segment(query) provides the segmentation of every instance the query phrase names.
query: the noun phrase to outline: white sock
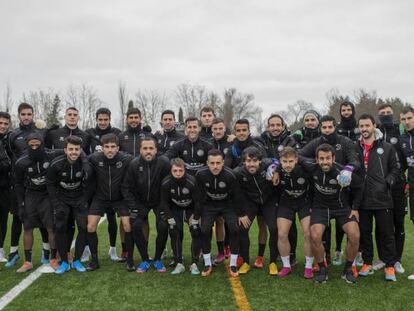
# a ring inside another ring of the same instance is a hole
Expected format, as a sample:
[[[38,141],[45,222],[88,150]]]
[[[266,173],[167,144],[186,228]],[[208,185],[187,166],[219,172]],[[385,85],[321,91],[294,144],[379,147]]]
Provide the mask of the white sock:
[[[315,257],[311,257],[305,256],[305,268],[312,269],[314,258]]]
[[[281,256],[281,258],[283,263],[283,267],[289,268],[291,267],[290,262],[290,257],[289,255],[287,256]]]
[[[230,266],[237,266],[237,262],[238,254],[231,254],[230,257]]]
[[[84,251],[89,252],[90,254],[90,250],[89,245],[86,245]]]
[[[108,251],[113,252],[111,251],[116,252],[116,247],[114,247],[110,246],[110,250]]]
[[[18,246],[11,246],[10,249],[10,253],[14,253],[18,251]]]
[[[212,265],[211,260],[211,253],[207,253],[209,254],[203,254],[203,255],[205,266],[210,266]]]
[[[46,250],[50,250],[50,246],[49,243],[44,243],[43,241],[42,245],[43,243],[43,249]]]

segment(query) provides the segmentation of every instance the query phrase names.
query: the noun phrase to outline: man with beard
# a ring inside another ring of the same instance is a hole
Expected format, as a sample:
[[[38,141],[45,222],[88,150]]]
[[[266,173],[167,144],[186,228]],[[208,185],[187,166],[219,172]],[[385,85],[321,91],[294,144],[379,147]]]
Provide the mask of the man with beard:
[[[377,137],[375,119],[370,115],[364,114],[359,117],[358,124],[361,134],[361,139],[357,146],[358,156],[363,166],[358,170],[358,174],[362,177],[365,183],[364,194],[360,210],[361,247],[364,264],[359,272],[359,276],[367,276],[375,273],[372,267],[373,253],[372,229],[373,223],[373,217],[375,221],[377,239],[381,241],[378,246],[378,252],[385,264],[385,281],[396,281],[394,266],[396,259],[396,253],[393,220],[393,206],[391,190],[401,173],[396,158],[396,151],[392,145]]]
[[[391,192],[393,203],[394,231],[396,250],[397,255],[394,267],[396,272],[400,274],[406,272],[401,263],[401,260],[403,252],[405,239],[405,230],[404,226],[405,216],[407,212],[407,201],[405,193],[406,178],[403,167],[400,166],[400,175],[393,186]],[[383,140],[393,145],[395,149],[397,157],[397,161],[400,165],[404,157],[399,141],[400,137],[400,126],[398,123],[394,123],[393,118],[394,116],[392,106],[389,104],[383,104],[378,109],[378,116],[380,123],[378,127],[381,131],[383,135]],[[372,265],[374,270],[381,270],[385,265],[381,258],[381,254],[379,254],[380,259]],[[377,245],[381,243],[381,240],[376,239]],[[376,235],[377,238],[380,235]]]
[[[200,169],[196,174],[196,179],[201,191],[201,211],[195,211],[194,219],[199,220],[201,215],[202,247],[205,267],[202,273],[203,277],[209,276],[212,272],[211,251],[212,228],[215,220],[218,216],[223,216],[228,227],[229,241],[231,252],[230,259],[229,272],[232,277],[238,276],[237,265],[237,260],[239,248],[239,223],[246,228],[250,225],[250,221],[244,210],[240,196],[240,188],[237,179],[232,170],[224,166],[224,161],[222,153],[216,149],[211,149],[208,154],[207,168]]]
[[[410,214],[410,219],[414,222],[414,109],[410,106],[406,106],[400,113],[400,122],[404,129],[404,133],[400,137],[399,141],[399,145],[402,151],[403,156],[402,161],[404,165],[404,168],[407,168],[407,175],[409,190]],[[414,272],[407,278],[410,280],[414,280]]]
[[[185,138],[183,134],[176,131],[175,125],[176,121],[175,119],[175,115],[174,111],[170,110],[164,110],[161,115],[161,125],[162,129],[154,134],[155,138],[157,141],[157,145],[158,155],[163,155],[169,149],[174,145],[174,143],[183,138]]]
[[[336,122],[334,117],[325,115],[320,120],[320,124],[321,136],[313,140],[300,150],[298,151],[300,156],[313,160],[316,156],[316,150],[321,144],[326,143],[332,146],[335,151],[335,161],[344,166],[343,170],[341,171],[340,178],[341,185],[345,186],[349,185],[350,177],[353,171],[361,166],[357,156],[354,143],[348,138],[336,133]],[[326,254],[326,259],[329,264],[330,260],[331,236],[331,229],[329,225],[325,232],[324,238]],[[336,247],[340,256],[342,253],[341,248],[342,240],[341,238]],[[336,257],[336,264],[340,260]]]
[[[11,162],[8,144],[8,135],[10,134],[9,130],[11,121],[11,117],[9,113],[1,111],[0,114],[0,199],[1,197],[0,204],[0,262],[7,262],[3,248],[6,235],[7,231],[8,215],[11,204],[11,199],[10,195],[11,191],[10,177],[11,167]]]
[[[358,140],[360,135],[355,116],[355,107],[353,103],[347,100],[343,101],[340,106],[340,111],[341,121],[337,127],[337,133],[341,135],[346,136],[354,142]]]
[[[298,144],[300,149],[301,148],[308,144],[312,140],[320,136],[319,125],[320,114],[314,110],[309,110],[304,113],[302,122],[304,126],[300,129],[294,132],[293,136]]]
[[[351,172],[351,179],[348,184],[344,186],[341,181],[342,178],[341,173],[344,167],[336,162],[335,150],[330,144],[324,143],[316,149],[316,164],[302,159],[301,163],[311,174],[313,197],[311,212],[310,228],[313,253],[318,264],[319,270],[315,278],[315,282],[322,283],[326,282],[328,278],[327,269],[324,263],[324,249],[322,241],[323,232],[329,224],[330,219],[334,218],[337,224],[341,226],[347,236],[347,245],[346,254],[347,258],[343,272],[341,277],[348,283],[355,283],[356,279],[352,270],[352,265],[357,254],[359,246],[360,231],[358,225],[359,210],[363,192],[362,187],[362,179]]]
[[[194,117],[190,117],[185,120],[185,131],[186,137],[176,142],[164,155],[171,159],[178,157],[184,160],[186,167],[187,172],[194,176],[198,170],[206,165],[208,151],[212,149],[213,145],[206,139],[200,136],[201,127],[200,126],[200,121]]]
[[[242,155],[243,161],[243,166],[238,166],[233,170],[238,180],[244,198],[243,203],[249,220],[248,225],[244,224],[240,226],[240,256],[243,260],[243,263],[239,269],[239,274],[246,274],[250,269],[250,258],[249,253],[250,243],[249,234],[250,226],[256,216],[261,215],[267,226],[270,234],[269,243],[270,254],[269,269],[269,274],[273,276],[278,274],[276,262],[278,253],[277,246],[276,209],[277,197],[276,192],[271,182],[266,179],[267,168],[272,162],[270,158],[263,159],[263,154],[255,147],[249,147],[244,150]]]
[[[102,152],[101,140],[102,136],[110,133],[114,134],[118,136],[121,132],[121,130],[117,128],[111,126],[111,111],[107,108],[99,108],[96,112],[96,128],[91,128],[86,130],[90,137],[90,153],[97,152]],[[108,231],[110,246],[108,253],[109,256],[112,261],[118,261],[122,259],[117,256],[116,246],[117,224],[115,214],[113,209],[109,208],[106,212],[107,219],[108,225]],[[126,248],[124,240],[124,236],[123,227],[120,223],[120,229],[122,244],[122,253],[126,255]]]
[[[140,156],[132,160],[124,180],[122,190],[129,209],[132,228],[135,243],[141,256],[142,261],[136,270],[137,273],[145,273],[150,268],[151,264],[148,253],[148,241],[144,236],[142,228],[144,222],[148,217],[149,213],[152,209],[156,217],[156,226],[157,230],[156,247],[153,265],[158,272],[166,272],[166,269],[161,259],[162,254],[165,248],[168,235],[168,227],[165,214],[160,208],[160,203],[161,181],[169,174],[170,168],[169,160],[164,156],[157,156],[156,141],[151,137],[141,139],[140,150]],[[128,253],[127,266],[127,271],[134,271],[133,254],[130,250]]]
[[[185,164],[183,160],[179,158],[171,159],[171,171],[169,175],[163,179],[161,187],[161,198],[160,209],[166,216],[169,227],[169,231],[174,258],[176,264],[175,268],[172,272],[173,275],[182,273],[186,270],[183,264],[182,246],[183,226],[184,221],[188,223],[191,236],[191,260],[190,271],[192,275],[196,275],[200,274],[197,264],[199,255],[201,250],[201,236],[199,221],[194,219],[195,209],[200,210],[200,192],[198,186],[194,177],[186,173],[185,168]]]
[[[245,119],[238,119],[234,125],[235,137],[229,151],[225,157],[225,165],[232,169],[243,165],[242,158],[242,152],[247,148],[253,146],[257,148],[262,155],[262,157],[266,157],[266,151],[260,141],[251,137],[249,120]],[[267,238],[267,231],[266,224],[261,215],[257,218],[259,229],[258,238],[259,242],[258,253],[254,265],[257,268],[263,268],[264,255]]]
[[[33,228],[45,228],[48,233],[48,238],[51,248],[51,257],[50,264],[54,269],[58,269],[58,263],[56,257],[56,252],[53,229],[53,211],[46,186],[46,174],[52,160],[63,152],[50,150],[44,147],[43,136],[39,133],[34,132],[28,135],[26,139],[28,146],[27,152],[15,162],[16,193],[18,205],[19,217],[23,223],[24,233],[25,263],[16,271],[20,273],[27,272],[33,268],[32,261],[33,233]]]
[[[80,263],[80,258],[85,247],[87,236],[86,232],[88,208],[85,191],[85,185],[90,172],[89,163],[85,154],[81,155],[82,139],[76,136],[69,136],[65,138],[64,147],[65,154],[57,157],[52,162],[48,170],[46,179],[48,192],[55,214],[55,239],[61,262],[60,266],[56,271],[57,274],[62,274],[70,270],[67,251],[70,247],[67,237],[67,227],[76,221],[78,232],[75,244],[75,256],[72,266],[79,272],[86,272],[85,267]]]
[[[215,117],[215,113],[212,107],[203,107],[200,112],[201,129],[200,134],[201,137],[208,139],[212,138],[212,128],[211,128],[213,120]]]
[[[15,188],[14,165],[15,163],[24,153],[28,149],[27,138],[31,133],[39,133],[44,138],[44,131],[36,127],[34,120],[34,111],[32,106],[27,103],[21,103],[18,107],[18,111],[19,127],[12,131],[9,136],[9,146],[11,154],[11,162],[12,166],[11,177],[11,183],[13,188]],[[10,212],[12,213],[13,217],[11,232],[10,252],[8,257],[8,261],[5,266],[8,267],[13,267],[20,257],[18,252],[18,248],[20,237],[22,230],[22,223],[18,215],[18,208],[14,190],[12,191]],[[48,240],[48,232],[44,228],[40,228],[40,233],[41,231],[43,245],[42,250],[42,257],[41,261],[44,265],[49,262],[50,250],[50,246]]]
[[[102,136],[101,141],[103,152],[92,153],[89,158],[91,169],[91,176],[90,180],[96,182],[89,185],[92,188],[93,196],[92,202],[89,208],[87,229],[88,235],[88,243],[91,251],[92,259],[87,268],[88,271],[93,271],[99,268],[98,253],[98,237],[96,231],[97,226],[101,218],[107,211],[112,209],[111,213],[118,213],[125,232],[125,240],[127,252],[132,248],[132,239],[128,208],[121,191],[122,187],[122,183],[132,157],[129,154],[119,151],[119,138],[114,134],[110,133]]]

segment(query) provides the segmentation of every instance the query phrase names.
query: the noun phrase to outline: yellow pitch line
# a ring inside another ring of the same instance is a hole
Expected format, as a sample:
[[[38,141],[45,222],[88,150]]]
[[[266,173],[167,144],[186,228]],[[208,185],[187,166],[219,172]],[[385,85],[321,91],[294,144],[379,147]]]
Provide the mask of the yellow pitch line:
[[[250,311],[252,310],[250,305],[239,277],[231,277],[229,273],[229,279],[238,308],[241,311]]]

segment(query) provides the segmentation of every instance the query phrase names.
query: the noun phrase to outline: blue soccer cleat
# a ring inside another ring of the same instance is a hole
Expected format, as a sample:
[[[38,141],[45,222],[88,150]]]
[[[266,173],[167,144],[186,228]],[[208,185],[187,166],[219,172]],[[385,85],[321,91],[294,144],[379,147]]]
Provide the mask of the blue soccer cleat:
[[[72,268],[73,268],[78,272],[86,272],[86,269],[81,262],[82,261],[76,260],[72,262]]]
[[[60,274],[60,275],[65,273],[66,272],[70,270],[70,266],[67,262],[63,261],[62,261],[59,267],[55,272],[56,274]]]

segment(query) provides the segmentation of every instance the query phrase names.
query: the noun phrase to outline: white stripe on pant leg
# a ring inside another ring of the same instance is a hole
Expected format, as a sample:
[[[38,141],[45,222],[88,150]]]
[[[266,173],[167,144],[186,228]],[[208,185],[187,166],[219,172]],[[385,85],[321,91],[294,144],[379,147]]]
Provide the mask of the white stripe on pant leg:
[[[42,266],[38,267],[36,270],[31,273],[17,285],[10,290],[0,298],[0,310],[2,310],[11,302],[22,292],[41,276],[42,272],[42,268],[44,268],[43,264]],[[102,224],[106,219],[106,216],[101,218],[98,224],[98,226]],[[72,243],[73,244],[74,240]]]

